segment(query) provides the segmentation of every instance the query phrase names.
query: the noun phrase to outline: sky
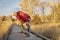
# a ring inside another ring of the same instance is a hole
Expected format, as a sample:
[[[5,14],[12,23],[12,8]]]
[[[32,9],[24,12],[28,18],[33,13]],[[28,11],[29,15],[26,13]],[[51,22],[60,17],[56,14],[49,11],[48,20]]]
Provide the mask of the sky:
[[[19,4],[18,3],[22,0],[0,0],[0,15],[10,15],[13,11],[17,11],[20,10]],[[57,0],[56,0],[39,0],[42,2],[55,2],[53,1],[58,2]]]
[[[7,15],[11,14],[11,12],[15,11],[20,10],[20,8],[18,4],[21,0],[0,0],[0,15]]]

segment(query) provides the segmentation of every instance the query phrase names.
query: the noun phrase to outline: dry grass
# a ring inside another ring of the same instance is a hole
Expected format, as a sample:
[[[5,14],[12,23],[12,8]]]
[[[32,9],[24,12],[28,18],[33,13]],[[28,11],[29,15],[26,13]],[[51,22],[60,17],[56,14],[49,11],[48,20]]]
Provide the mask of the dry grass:
[[[49,20],[51,19],[47,19],[47,22],[46,20],[45,22],[46,18],[45,19],[43,23],[41,17],[37,16],[34,16],[32,20],[31,21],[31,30],[36,33],[47,37],[48,38],[50,38],[52,40],[60,40],[60,21],[58,22],[54,22],[54,19],[51,17],[53,19]],[[57,20],[57,19],[56,18],[56,20]]]
[[[0,16],[0,40],[3,40],[5,35],[6,35],[9,29],[11,24],[12,24],[12,21],[10,15],[8,18],[5,16]]]
[[[31,30],[38,34],[40,34],[47,37],[48,38],[50,38],[52,40],[58,40],[59,39],[60,31],[60,23],[59,25],[55,24],[42,24],[40,25],[31,25]]]
[[[13,23],[11,22],[5,21],[1,21],[3,22],[0,22],[0,40],[3,40],[4,36],[5,36],[9,29],[11,24]]]
[[[44,20],[40,18],[43,18],[35,15],[31,21],[31,30],[36,33],[47,37],[48,38],[50,38],[52,40],[60,40],[60,21],[58,22],[54,22],[54,19],[53,18],[48,16],[49,17],[48,19],[46,15],[44,18]],[[51,20],[51,18],[52,18],[52,19]],[[43,22],[42,23],[42,21],[43,21]]]

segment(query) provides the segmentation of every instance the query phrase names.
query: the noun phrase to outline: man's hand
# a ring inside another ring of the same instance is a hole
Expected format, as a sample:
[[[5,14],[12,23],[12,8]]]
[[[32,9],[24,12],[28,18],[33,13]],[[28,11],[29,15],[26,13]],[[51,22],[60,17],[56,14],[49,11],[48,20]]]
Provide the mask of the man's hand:
[[[17,18],[17,20],[16,24],[19,25],[21,25],[21,23]]]

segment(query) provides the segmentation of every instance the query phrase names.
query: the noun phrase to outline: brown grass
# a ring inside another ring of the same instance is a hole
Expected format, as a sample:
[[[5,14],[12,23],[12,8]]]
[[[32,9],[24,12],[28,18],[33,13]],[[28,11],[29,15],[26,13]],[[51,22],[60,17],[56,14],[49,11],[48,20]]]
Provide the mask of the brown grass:
[[[4,36],[5,36],[9,29],[11,24],[13,23],[11,22],[5,21],[1,21],[3,22],[0,22],[1,23],[0,26],[0,40],[3,40]]]
[[[44,36],[51,39],[52,40],[58,40],[59,39],[60,31],[60,23],[59,25],[53,24],[43,24],[41,25],[31,25],[31,30],[36,33]]]
[[[12,19],[9,15],[9,17],[4,16],[0,16],[0,40],[3,40],[5,35],[6,35],[9,29],[11,24],[12,24],[12,20],[10,19]]]

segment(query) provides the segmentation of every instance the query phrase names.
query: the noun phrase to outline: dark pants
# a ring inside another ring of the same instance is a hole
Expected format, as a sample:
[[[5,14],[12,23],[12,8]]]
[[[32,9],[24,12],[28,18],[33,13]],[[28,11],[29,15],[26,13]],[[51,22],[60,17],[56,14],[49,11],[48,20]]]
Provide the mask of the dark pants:
[[[27,23],[26,21],[27,29],[28,33],[30,30],[30,20],[29,18]],[[22,28],[22,32],[24,29],[23,23],[25,22],[21,22]]]
[[[26,26],[27,24],[27,30],[29,33],[30,29],[30,22],[27,22]]]

